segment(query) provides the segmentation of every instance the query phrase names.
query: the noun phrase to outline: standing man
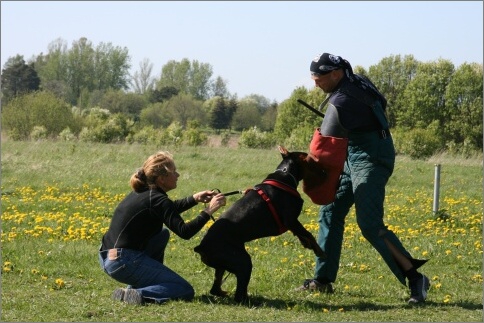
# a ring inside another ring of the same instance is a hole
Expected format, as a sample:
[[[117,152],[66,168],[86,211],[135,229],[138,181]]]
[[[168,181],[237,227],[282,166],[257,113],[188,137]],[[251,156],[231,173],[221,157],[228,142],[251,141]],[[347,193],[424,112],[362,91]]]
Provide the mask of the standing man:
[[[357,223],[363,235],[380,254],[397,279],[407,287],[406,280],[410,289],[409,303],[420,303],[425,301],[430,285],[428,278],[416,270],[428,260],[415,260],[403,246],[395,234],[383,223],[384,209],[385,187],[394,169],[395,152],[385,113],[386,100],[368,78],[353,73],[350,63],[341,57],[326,52],[314,58],[310,65],[311,77],[317,86],[329,95],[328,106],[320,129],[321,135],[344,138],[348,138],[348,154],[340,179],[334,202],[321,206],[319,214],[319,224],[318,243],[328,256],[324,259],[316,257],[315,278],[306,280],[298,290],[315,290],[332,294],[339,266],[344,230],[345,218],[354,203]]]

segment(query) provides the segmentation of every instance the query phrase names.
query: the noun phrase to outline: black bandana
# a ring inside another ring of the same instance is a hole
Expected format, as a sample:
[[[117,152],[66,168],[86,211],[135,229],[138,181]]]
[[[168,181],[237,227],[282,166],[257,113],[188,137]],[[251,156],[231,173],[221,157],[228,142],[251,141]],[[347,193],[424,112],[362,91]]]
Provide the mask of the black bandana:
[[[343,63],[343,59],[339,56],[333,55],[328,53],[324,53],[315,57],[311,63],[310,70],[313,75],[323,75],[328,73],[333,70],[339,69],[344,67]]]
[[[310,70],[311,74],[317,76],[327,74],[333,70],[342,69],[344,70],[346,76],[353,84],[366,91],[371,91],[375,95],[380,98],[383,107],[385,110],[387,102],[385,98],[378,90],[372,82],[366,77],[358,74],[354,74],[350,63],[345,59],[340,56],[333,55],[328,53],[324,53],[315,57],[312,61],[310,65]]]

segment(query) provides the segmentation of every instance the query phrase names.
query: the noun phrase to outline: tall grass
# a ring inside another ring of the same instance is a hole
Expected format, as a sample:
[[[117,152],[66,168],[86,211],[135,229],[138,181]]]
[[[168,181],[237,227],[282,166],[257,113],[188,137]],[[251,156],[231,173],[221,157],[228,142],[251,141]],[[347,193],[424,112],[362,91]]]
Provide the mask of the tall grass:
[[[248,307],[235,304],[229,299],[219,299],[208,295],[214,271],[202,264],[193,248],[200,240],[205,229],[187,242],[173,235],[165,257],[166,264],[193,284],[197,295],[193,302],[173,301],[162,305],[130,306],[110,299],[111,292],[121,285],[103,273],[98,264],[97,252],[102,234],[107,228],[113,209],[129,190],[129,177],[149,155],[162,148],[173,153],[180,176],[178,188],[168,194],[173,198],[179,198],[200,190],[217,188],[223,191],[249,188],[260,182],[281,160],[276,149],[269,150],[205,147],[160,147],[137,145],[118,145],[58,142],[6,142],[2,144],[2,234],[2,321],[91,321],[95,322],[114,321],[221,321],[334,321],[387,321],[479,322],[483,321],[482,238],[482,158],[463,160],[439,156],[428,161],[414,161],[398,155],[395,171],[388,184],[385,211],[387,224],[394,230],[411,253],[418,258],[431,258],[422,270],[432,281],[427,303],[419,306],[407,306],[408,289],[396,280],[375,250],[364,240],[354,220],[354,210],[348,215],[339,274],[335,286],[336,294],[328,295],[293,291],[306,278],[312,277],[314,258],[291,233],[247,243],[254,267],[249,289],[253,302]],[[318,207],[305,197],[305,205],[299,220],[316,236]],[[435,162],[441,164],[440,213],[433,214],[432,209]],[[232,294],[235,288],[235,277],[228,275],[224,287]],[[185,219],[191,219],[202,209],[202,204],[183,214]],[[240,196],[232,196],[227,198],[229,205]]]

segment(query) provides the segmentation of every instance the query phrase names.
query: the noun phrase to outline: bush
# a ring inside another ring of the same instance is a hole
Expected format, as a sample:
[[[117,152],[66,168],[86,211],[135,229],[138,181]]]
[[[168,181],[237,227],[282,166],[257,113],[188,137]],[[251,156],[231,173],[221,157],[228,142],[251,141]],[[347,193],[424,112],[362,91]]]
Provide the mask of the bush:
[[[48,92],[44,92],[40,91],[23,95],[15,98],[6,105],[2,111],[2,126],[11,134],[13,139],[28,139],[35,126],[39,126],[44,127],[48,136],[57,136],[61,130],[69,126],[73,123],[73,115],[71,109],[66,102],[62,101],[53,94]]]
[[[227,146],[230,140],[230,131],[225,131],[221,133],[221,145],[223,146]]]
[[[186,131],[183,136],[185,142],[190,146],[200,146],[206,143],[208,139],[208,136],[204,133],[202,132],[198,129],[191,128]]]
[[[66,128],[60,132],[59,137],[60,140],[65,141],[74,141],[76,138],[76,136],[74,135],[69,127]]]
[[[172,143],[176,145],[181,143],[182,141],[183,133],[183,129],[180,123],[175,121],[167,128],[168,137],[171,142]]]
[[[273,147],[275,144],[274,136],[270,133],[264,132],[259,131],[256,126],[250,129],[242,132],[239,140],[239,144],[241,147],[252,148],[258,148],[267,149]]]
[[[442,145],[442,141],[439,133],[438,122],[434,121],[426,128],[404,129],[398,129],[392,130],[396,152],[410,156],[413,159],[425,159],[433,155],[443,148]]]
[[[310,143],[314,132],[314,128],[306,126],[305,127],[301,127],[295,128],[291,133],[290,137],[285,140],[284,144],[288,149],[293,150],[308,151]]]
[[[34,126],[30,134],[30,138],[33,140],[38,141],[47,139],[48,135],[47,130],[44,126]]]

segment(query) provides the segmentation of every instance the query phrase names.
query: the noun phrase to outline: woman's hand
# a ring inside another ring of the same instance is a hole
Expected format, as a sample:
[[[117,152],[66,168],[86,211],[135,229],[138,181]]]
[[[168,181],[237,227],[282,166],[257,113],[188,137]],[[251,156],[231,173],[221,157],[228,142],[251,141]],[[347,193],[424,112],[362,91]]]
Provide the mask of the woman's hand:
[[[215,195],[211,198],[211,199],[208,206],[206,207],[204,211],[210,215],[211,215],[221,207],[226,205],[226,199],[224,195],[220,193],[219,193]]]
[[[221,207],[226,205],[226,199],[224,195],[220,193],[217,193],[217,195],[214,191],[210,191],[206,190],[208,191],[203,191],[196,193],[193,196],[196,202],[210,203],[209,204],[204,211],[210,215],[211,215]]]
[[[213,191],[205,190],[207,191],[202,191],[194,194],[193,197],[194,198],[196,202],[206,203],[210,202],[210,201],[215,194]]]

